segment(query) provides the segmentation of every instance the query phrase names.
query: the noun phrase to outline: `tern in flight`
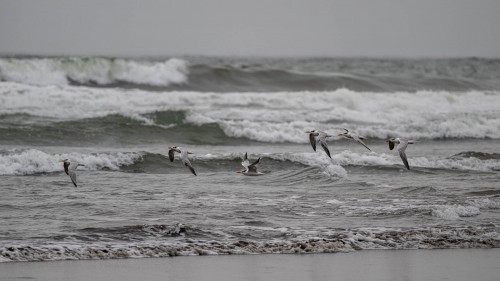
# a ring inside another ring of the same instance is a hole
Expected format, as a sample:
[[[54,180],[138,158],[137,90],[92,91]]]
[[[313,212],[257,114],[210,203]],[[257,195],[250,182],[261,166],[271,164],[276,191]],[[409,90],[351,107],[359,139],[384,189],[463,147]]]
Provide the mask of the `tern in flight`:
[[[408,145],[408,144],[412,144],[416,141],[405,139],[407,138],[391,138],[386,140],[386,141],[389,145],[389,149],[391,150],[395,149],[394,148],[396,142],[398,145],[397,149],[402,160],[405,166],[409,171],[411,169],[410,168],[405,151]]]
[[[77,187],[77,183],[76,170],[78,166],[85,166],[82,164],[77,163],[79,162],[70,162],[69,159],[66,159],[58,161],[64,163],[64,170],[67,175],[69,175],[70,178],[75,187]]]
[[[197,176],[197,175],[191,163],[188,158],[188,154],[192,154],[192,153],[181,147],[174,146],[170,146],[169,149],[168,153],[170,161],[173,162],[174,160],[174,153],[176,152],[180,153],[180,157],[185,166],[187,166],[194,175]]]
[[[356,141],[362,145],[366,148],[371,151],[371,149],[361,140],[367,139],[365,138],[366,137],[360,136],[349,131],[348,129],[344,128],[342,128],[346,131],[343,133],[338,134],[338,136],[342,136],[348,139],[351,139]]]
[[[309,134],[309,139],[311,144],[314,151],[316,151],[316,143],[320,143],[321,146],[324,150],[330,159],[331,157],[326,141],[326,138],[330,137],[334,137],[324,132],[315,130],[310,130],[312,131],[307,131],[305,132]]]
[[[259,163],[260,159],[260,157],[254,162],[251,165],[250,163],[247,156],[247,153],[245,153],[245,157],[241,163],[245,170],[239,171],[236,173],[240,173],[247,176],[257,176],[262,175],[265,173],[258,172],[257,169],[256,165]]]

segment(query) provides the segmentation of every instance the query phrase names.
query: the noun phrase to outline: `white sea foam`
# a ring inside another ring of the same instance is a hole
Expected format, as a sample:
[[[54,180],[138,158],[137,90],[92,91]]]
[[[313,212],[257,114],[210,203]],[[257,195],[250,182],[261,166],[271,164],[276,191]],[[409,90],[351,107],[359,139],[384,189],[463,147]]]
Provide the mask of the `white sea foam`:
[[[62,87],[49,86],[43,87],[34,87],[8,82],[0,83],[1,113],[8,114],[22,113],[66,120],[106,116],[110,114],[119,114],[142,120],[140,115],[157,111],[186,111],[186,122],[202,125],[208,123],[217,123],[229,137],[243,137],[255,140],[275,143],[284,142],[307,143],[303,130],[313,128],[323,130],[334,134],[344,127],[348,127],[360,134],[370,138],[385,138],[389,136],[401,136],[417,139],[456,138],[500,138],[500,92],[488,92],[472,91],[465,93],[422,91],[415,93],[383,93],[355,92],[345,89],[328,92],[235,93],[165,92],[152,92],[137,90],[105,89],[66,86]]]
[[[92,154],[74,153],[52,154],[46,153],[42,151],[33,149],[27,150],[17,150],[9,151],[0,155],[0,175],[25,175],[38,173],[55,172],[63,171],[62,165],[58,160],[67,159],[86,165],[78,169],[85,170],[97,170],[105,168],[112,170],[118,170],[121,165],[129,165],[142,157],[140,153],[108,153]]]
[[[500,246],[500,236],[496,227],[456,228],[444,228],[406,229],[379,228],[375,229],[371,228],[344,230],[326,230],[299,232],[295,233],[287,228],[256,228],[258,230],[284,233],[297,238],[285,239],[271,239],[258,241],[249,239],[225,239],[215,241],[211,240],[183,238],[169,241],[161,241],[160,237],[150,241],[122,243],[117,242],[97,243],[60,242],[56,244],[33,245],[16,243],[0,245],[0,262],[19,261],[74,260],[89,259],[134,258],[203,255],[252,254],[334,253],[365,249],[424,249],[447,248],[492,248]]]
[[[500,160],[495,159],[481,160],[473,157],[461,159],[439,158],[430,156],[428,157],[413,157],[409,159],[410,165],[413,167],[418,167],[438,169],[463,170],[485,171],[500,170]],[[341,165],[357,165],[361,166],[368,165],[379,165],[383,166],[392,165],[403,165],[398,154],[380,153],[370,152],[372,153],[357,153],[349,151],[344,151],[337,154],[333,154],[332,158],[337,161]]]
[[[292,153],[276,154],[272,154],[268,155],[270,158],[283,161],[287,160],[303,164],[312,167],[317,167],[321,169],[324,173],[330,176],[334,176],[343,178],[347,177],[347,171],[336,162],[335,159],[330,159],[325,153],[321,152],[322,153]]]
[[[71,80],[81,83],[87,83],[92,82],[103,85],[121,81],[132,83],[159,86],[167,86],[171,84],[178,84],[187,82],[188,69],[187,62],[179,59],[170,59],[164,62],[159,62],[137,61],[118,59],[113,60],[101,58],[90,58],[86,59],[76,58],[71,59],[0,59],[0,80],[10,81],[34,85],[68,85]]]
[[[476,216],[480,214],[480,211],[478,207],[473,206],[451,205],[447,205],[443,206],[437,206],[432,210],[432,214],[437,217],[445,219],[454,220],[458,219],[462,217],[469,217]]]
[[[469,201],[470,204],[478,208],[483,209],[500,209],[500,198],[474,198]]]
[[[347,150],[337,153],[332,153],[332,159],[328,158],[321,148],[316,152],[283,153],[263,154],[263,156],[282,161],[290,161],[303,164],[308,166],[321,168],[328,175],[343,177],[347,177],[347,171],[341,166],[384,166],[403,165],[401,160],[398,154],[380,153],[373,152],[359,153]],[[452,159],[429,156],[427,157],[416,157],[409,159],[410,165],[415,168],[445,169],[450,170],[479,171],[495,171],[500,169],[500,160],[496,159],[481,160],[476,158]],[[191,157],[197,159],[209,160],[226,159],[240,159],[242,155],[233,153],[227,154],[216,154],[196,155]]]

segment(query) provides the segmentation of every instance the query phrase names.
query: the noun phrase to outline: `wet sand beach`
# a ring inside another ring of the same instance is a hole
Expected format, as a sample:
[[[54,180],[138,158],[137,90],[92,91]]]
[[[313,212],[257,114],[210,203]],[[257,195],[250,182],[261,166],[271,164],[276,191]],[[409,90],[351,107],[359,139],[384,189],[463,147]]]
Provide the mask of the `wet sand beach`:
[[[289,281],[308,280],[367,280],[376,281],[399,280],[418,281],[422,280],[487,281],[497,280],[500,273],[500,249],[450,249],[446,250],[367,250],[348,253],[328,254],[280,255],[250,255],[187,257],[140,259],[87,260],[39,262],[16,262],[0,263],[0,281],[23,280],[48,280],[52,281],[67,280],[79,281],[88,280],[128,281],[145,280],[216,280],[220,281],[233,280],[285,280]]]

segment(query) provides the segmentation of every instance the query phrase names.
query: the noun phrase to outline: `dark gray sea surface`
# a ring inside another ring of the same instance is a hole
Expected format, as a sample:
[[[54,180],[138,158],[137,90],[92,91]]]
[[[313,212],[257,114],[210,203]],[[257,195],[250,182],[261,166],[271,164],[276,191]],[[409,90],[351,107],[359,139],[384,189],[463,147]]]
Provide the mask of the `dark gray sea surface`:
[[[348,252],[369,249],[495,248],[500,246],[500,95],[496,83],[497,60],[421,60],[327,59],[276,59],[275,63],[262,64],[263,59],[222,59],[218,58],[170,59],[166,61],[89,58],[5,58],[0,60],[0,211],[0,261],[24,261],[176,256],[181,255]],[[304,84],[296,88],[280,81],[275,69],[294,77],[305,75],[331,82],[341,75],[369,75],[364,67],[377,68],[369,78],[385,86],[362,89],[332,84],[323,90]],[[407,81],[413,75],[437,80],[446,75],[447,83],[467,80],[471,84],[449,87],[414,82],[395,87],[386,77]],[[405,168],[396,149],[391,151],[384,141],[388,137],[406,137],[416,141],[406,149],[410,170]],[[328,140],[331,160],[319,145],[314,152],[305,131],[311,129],[326,131],[334,136]],[[194,176],[178,159],[170,163],[167,154],[170,145],[185,147],[198,176]],[[207,78],[204,83],[213,83],[202,92],[195,74],[200,66],[201,59],[205,68],[217,69],[227,63],[219,79]],[[252,161],[260,158],[258,169],[265,174],[254,178],[238,174],[245,152]],[[344,127],[366,137],[370,151],[353,141],[337,137]],[[82,164],[77,170],[77,188],[64,171],[61,158]],[[235,75],[246,88],[233,84]],[[255,75],[249,78],[238,72]]]

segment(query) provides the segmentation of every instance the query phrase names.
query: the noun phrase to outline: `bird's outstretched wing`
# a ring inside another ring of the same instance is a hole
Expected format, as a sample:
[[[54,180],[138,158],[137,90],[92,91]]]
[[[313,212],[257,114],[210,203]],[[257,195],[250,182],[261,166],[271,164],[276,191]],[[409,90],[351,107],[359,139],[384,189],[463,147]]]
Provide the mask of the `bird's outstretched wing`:
[[[258,164],[260,160],[260,156],[255,162],[248,166],[248,170],[252,172],[255,172],[256,174],[257,170],[256,164]]]
[[[69,170],[69,173],[68,173],[72,182],[73,183],[76,188],[77,186],[76,180],[77,182],[76,172],[73,170]]]
[[[353,139],[362,145],[370,151],[372,150],[363,142],[359,136],[353,135],[353,137],[352,135]]]
[[[247,156],[247,153],[245,153],[245,156],[242,162],[241,163],[241,164],[245,169],[246,172],[249,168],[248,168],[250,165],[250,163]]]
[[[401,141],[401,142],[398,146],[398,151],[403,162],[405,166],[409,171],[410,169],[410,168],[405,151],[408,145],[408,141]]]
[[[190,170],[196,177],[197,175],[191,163],[188,158],[188,154],[187,150],[181,150],[181,157],[182,161]]]
[[[393,144],[395,143],[389,140],[388,142],[389,146],[389,149],[392,150],[393,150],[395,145]]]
[[[175,157],[175,151],[171,149],[168,151],[168,155],[171,162],[173,162]]]
[[[66,174],[69,175],[68,171],[68,167],[70,164],[66,162],[63,163],[64,169]]]
[[[184,162],[185,166],[187,166],[194,175],[197,176],[197,175],[194,169],[189,161],[189,160],[186,162]]]
[[[309,134],[309,139],[311,144],[314,151],[316,151],[316,138],[313,134]]]
[[[327,144],[325,140],[320,140],[320,143],[322,147],[328,156],[330,159],[331,157],[330,152],[328,148]]]

